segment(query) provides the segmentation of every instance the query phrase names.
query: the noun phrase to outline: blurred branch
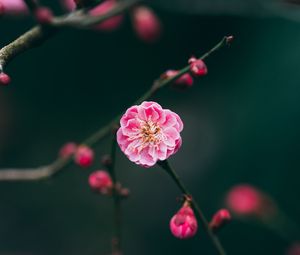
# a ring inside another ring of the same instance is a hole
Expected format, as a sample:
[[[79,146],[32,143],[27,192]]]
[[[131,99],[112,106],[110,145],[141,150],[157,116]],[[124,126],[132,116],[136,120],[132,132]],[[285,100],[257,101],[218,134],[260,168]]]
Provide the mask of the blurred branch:
[[[77,28],[88,28],[99,23],[119,14],[123,12],[131,7],[140,0],[125,0],[120,2],[119,2],[117,6],[110,11],[102,15],[98,16],[91,16],[85,11],[89,8],[85,9],[78,10],[70,14],[59,17],[55,17],[49,24],[41,26],[41,25],[34,27],[9,44],[4,47],[0,50],[0,73],[3,72],[4,67],[12,60],[17,56],[26,51],[41,45],[42,44],[58,32],[62,28],[68,27]],[[26,0],[27,5],[35,8],[31,3],[33,1]]]
[[[116,155],[116,150],[117,144],[116,137],[116,133],[114,133],[112,141],[111,154],[111,163],[108,168],[110,174],[112,178],[112,180],[114,184],[113,193],[112,193],[114,204],[114,235],[112,239],[112,255],[122,254],[121,253],[121,198],[116,188],[118,183],[116,175],[115,167]]]
[[[24,181],[39,180],[47,178],[52,176],[56,174],[63,169],[66,165],[72,161],[72,158],[63,159],[59,158],[53,163],[47,166],[44,166],[33,169],[6,169],[0,170],[0,181]],[[149,90],[144,93],[134,104],[138,104],[148,99],[154,95],[158,90],[170,84],[184,74],[189,72],[190,68],[190,65],[188,65],[178,71],[178,73],[170,78],[160,78],[155,81]],[[82,143],[89,146],[92,146],[97,143],[102,139],[113,131],[118,123],[121,115],[117,115],[113,120],[103,127],[85,139]],[[204,54],[199,58],[203,60],[210,56],[213,53],[230,43],[232,39],[232,36],[225,36],[220,42],[211,49]]]

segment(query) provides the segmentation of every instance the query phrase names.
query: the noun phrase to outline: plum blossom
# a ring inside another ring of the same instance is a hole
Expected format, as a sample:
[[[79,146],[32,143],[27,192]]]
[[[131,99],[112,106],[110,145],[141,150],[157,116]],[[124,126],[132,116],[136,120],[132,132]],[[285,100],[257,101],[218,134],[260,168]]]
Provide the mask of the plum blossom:
[[[120,127],[117,133],[117,141],[121,149],[124,153],[132,162],[145,167],[150,167],[156,164],[157,161],[163,161],[178,151],[182,143],[182,140],[180,134],[183,128],[183,124],[179,116],[175,113],[167,109],[163,109],[158,103],[145,101],[140,105],[135,105],[129,108],[120,120]]]

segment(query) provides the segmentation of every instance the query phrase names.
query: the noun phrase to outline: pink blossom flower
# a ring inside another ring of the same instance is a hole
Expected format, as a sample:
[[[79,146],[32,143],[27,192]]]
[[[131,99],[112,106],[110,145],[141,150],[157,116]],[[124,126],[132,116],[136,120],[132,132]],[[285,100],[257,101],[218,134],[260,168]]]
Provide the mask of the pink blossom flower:
[[[144,6],[136,7],[133,11],[133,27],[138,37],[146,42],[150,42],[150,43],[154,42],[158,40],[161,34],[161,24],[158,18],[153,11],[149,8]]]
[[[77,148],[77,147],[76,143],[72,142],[67,142],[69,143],[64,144],[61,148],[59,152],[59,156],[63,158],[67,158],[74,154],[76,152]]]
[[[7,15],[18,15],[27,14],[28,12],[27,6],[26,5],[23,0],[0,0],[0,4],[2,7],[0,8],[3,8],[3,13]]]
[[[76,151],[76,152],[74,156],[75,163],[82,167],[86,168],[87,167],[91,166],[93,162],[94,158],[94,154],[93,150],[89,147],[84,145],[80,145]]]
[[[117,132],[117,141],[121,149],[132,162],[145,167],[150,167],[156,164],[158,160],[164,160],[173,154],[177,152],[180,147],[182,142],[180,134],[183,128],[183,124],[179,116],[175,113],[167,109],[163,109],[158,103],[152,102],[144,102],[140,105],[131,106],[122,117],[120,121],[121,126]]]
[[[219,230],[226,224],[230,221],[231,221],[231,216],[230,212],[226,209],[222,209],[218,211],[217,211],[212,218],[211,222],[209,224],[210,228],[214,231],[218,231]]]
[[[198,227],[197,220],[192,209],[187,205],[183,205],[183,206],[172,218],[170,222],[170,229],[173,235],[178,238],[181,239],[187,239],[192,237],[196,234]]]
[[[89,177],[89,184],[92,190],[99,192],[103,194],[108,194],[111,192],[113,185],[113,184],[112,180],[110,176],[106,171],[102,170],[97,170],[99,171],[92,172]]]
[[[234,186],[228,193],[226,198],[226,202],[228,206],[231,210],[237,214],[244,215],[256,214],[257,213],[261,210],[262,204],[262,198],[263,196],[260,191],[259,191],[255,188],[249,185],[245,184],[241,184],[241,185]]]

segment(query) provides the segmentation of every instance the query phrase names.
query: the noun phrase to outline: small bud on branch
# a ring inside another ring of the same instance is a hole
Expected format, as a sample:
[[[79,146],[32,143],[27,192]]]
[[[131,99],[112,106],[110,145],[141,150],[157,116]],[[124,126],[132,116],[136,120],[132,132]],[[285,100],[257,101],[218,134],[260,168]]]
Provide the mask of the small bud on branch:
[[[218,211],[214,214],[214,215],[209,225],[213,232],[215,232],[215,233],[222,229],[227,223],[231,221],[231,216],[230,212],[226,209],[222,209]]]

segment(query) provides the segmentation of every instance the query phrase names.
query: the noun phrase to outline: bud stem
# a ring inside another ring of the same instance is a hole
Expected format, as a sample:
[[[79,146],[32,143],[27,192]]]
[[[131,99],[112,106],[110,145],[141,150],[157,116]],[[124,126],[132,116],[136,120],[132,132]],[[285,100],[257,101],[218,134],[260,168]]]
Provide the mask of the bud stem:
[[[207,220],[202,211],[197,203],[194,199],[191,199],[190,203],[199,219],[206,231],[208,235],[219,254],[220,255],[226,255],[226,253],[220,241],[216,235],[213,232],[209,226],[209,224]],[[159,161],[158,164],[161,168],[163,168],[172,179],[183,194],[190,197],[191,196],[184,184],[178,175],[170,165],[168,161],[166,160],[164,161]]]

